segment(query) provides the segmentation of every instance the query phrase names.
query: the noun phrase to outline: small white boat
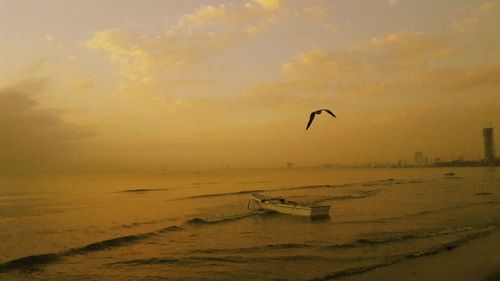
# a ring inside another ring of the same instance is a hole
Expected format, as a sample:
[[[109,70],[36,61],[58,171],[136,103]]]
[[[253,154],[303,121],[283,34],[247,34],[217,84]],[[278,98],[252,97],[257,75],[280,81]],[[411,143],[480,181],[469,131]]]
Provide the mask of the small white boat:
[[[253,203],[258,205],[260,209],[264,209],[271,210],[282,213],[287,214],[302,216],[317,217],[325,217],[329,216],[330,205],[305,205],[298,202],[290,201],[286,200],[281,197],[270,197],[266,196],[256,193],[251,193]]]

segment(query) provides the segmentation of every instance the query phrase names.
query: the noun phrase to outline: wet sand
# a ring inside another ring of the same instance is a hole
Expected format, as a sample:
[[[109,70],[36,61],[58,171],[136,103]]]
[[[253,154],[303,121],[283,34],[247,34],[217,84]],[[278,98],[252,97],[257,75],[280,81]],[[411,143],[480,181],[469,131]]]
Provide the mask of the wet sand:
[[[500,230],[497,230],[484,237],[472,241],[462,246],[444,253],[433,256],[422,257],[402,263],[390,266],[379,268],[369,272],[340,279],[338,280],[353,281],[369,280],[372,281],[387,281],[394,280],[413,281],[422,280],[451,281],[496,281],[500,280]]]

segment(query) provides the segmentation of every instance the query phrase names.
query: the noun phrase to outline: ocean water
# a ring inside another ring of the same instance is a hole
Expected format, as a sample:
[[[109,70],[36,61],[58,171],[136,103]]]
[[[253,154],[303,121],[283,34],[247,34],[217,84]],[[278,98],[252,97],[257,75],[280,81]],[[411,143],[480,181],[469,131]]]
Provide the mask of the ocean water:
[[[449,251],[500,230],[500,168],[428,168],[424,169],[308,169],[232,170],[190,173],[186,172],[156,175],[30,176],[0,176],[0,280],[333,280],[370,271],[374,269]],[[295,201],[314,202],[331,205],[330,218],[314,220],[247,208],[250,193],[255,191],[268,195],[280,195]],[[452,171],[455,176],[445,176]]]

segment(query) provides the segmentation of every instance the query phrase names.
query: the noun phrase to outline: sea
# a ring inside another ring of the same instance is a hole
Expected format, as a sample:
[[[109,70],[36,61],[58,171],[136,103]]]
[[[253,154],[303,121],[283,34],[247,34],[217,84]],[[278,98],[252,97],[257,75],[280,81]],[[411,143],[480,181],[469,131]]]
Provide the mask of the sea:
[[[0,175],[0,280],[336,280],[405,262],[450,251],[500,230],[500,168],[486,167],[468,168],[449,167],[445,168],[315,169],[296,168],[286,169],[256,169],[170,172],[154,174],[34,175]],[[273,196],[281,196],[294,201],[331,205],[329,217],[314,219],[281,214],[257,209],[249,201],[252,192]]]

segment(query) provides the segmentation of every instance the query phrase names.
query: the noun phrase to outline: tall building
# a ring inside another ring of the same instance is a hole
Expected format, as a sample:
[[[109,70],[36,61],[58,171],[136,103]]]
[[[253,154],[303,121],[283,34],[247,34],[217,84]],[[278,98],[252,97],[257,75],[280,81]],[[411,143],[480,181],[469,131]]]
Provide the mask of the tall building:
[[[423,152],[421,151],[419,151],[414,153],[414,161],[416,166],[422,166],[424,165],[424,161]]]
[[[485,161],[490,163],[495,161],[496,159],[495,151],[494,132],[493,128],[485,128],[483,129],[484,147]]]

